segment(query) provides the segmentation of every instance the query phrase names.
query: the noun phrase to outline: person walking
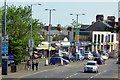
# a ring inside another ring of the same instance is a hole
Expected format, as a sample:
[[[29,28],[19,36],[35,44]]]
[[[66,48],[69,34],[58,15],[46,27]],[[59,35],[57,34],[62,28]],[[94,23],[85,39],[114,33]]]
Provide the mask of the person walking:
[[[29,59],[27,62],[28,71],[30,69],[31,63]]]
[[[36,63],[36,72],[38,70],[38,66],[39,62],[37,58]]]
[[[34,64],[35,64],[33,60],[32,61],[32,69],[34,72]]]

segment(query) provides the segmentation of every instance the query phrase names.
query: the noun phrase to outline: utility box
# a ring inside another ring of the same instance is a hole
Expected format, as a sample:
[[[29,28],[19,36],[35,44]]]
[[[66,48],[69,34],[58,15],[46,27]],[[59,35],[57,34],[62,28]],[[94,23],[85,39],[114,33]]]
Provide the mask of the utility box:
[[[8,57],[6,56],[2,56],[2,75],[7,75],[8,71]]]
[[[16,72],[16,67],[15,63],[11,63],[11,72]]]

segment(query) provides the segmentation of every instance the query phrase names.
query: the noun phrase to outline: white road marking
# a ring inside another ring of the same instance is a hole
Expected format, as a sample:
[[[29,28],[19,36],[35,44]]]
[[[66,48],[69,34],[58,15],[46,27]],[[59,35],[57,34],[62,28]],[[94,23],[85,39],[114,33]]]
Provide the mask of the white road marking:
[[[92,77],[94,76],[90,77],[90,78],[94,78]]]
[[[100,74],[101,74],[101,72],[97,73]]]
[[[79,73],[74,73],[76,74],[71,75],[68,77],[65,78],[71,78],[73,76],[77,75]]]
[[[68,78],[70,77],[65,77]]]
[[[102,73],[101,72],[95,75],[90,77],[91,78],[96,77],[94,76],[99,76],[97,75]],[[89,78],[88,80],[90,80]]]

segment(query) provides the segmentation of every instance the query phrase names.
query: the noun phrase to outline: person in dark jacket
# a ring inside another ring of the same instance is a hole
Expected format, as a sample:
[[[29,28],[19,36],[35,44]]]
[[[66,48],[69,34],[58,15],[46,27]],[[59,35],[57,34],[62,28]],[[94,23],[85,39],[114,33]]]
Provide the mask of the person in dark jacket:
[[[37,58],[36,63],[36,72],[38,70],[38,66],[39,62]]]
[[[32,61],[32,69],[34,72],[34,64],[35,64],[33,60]]]

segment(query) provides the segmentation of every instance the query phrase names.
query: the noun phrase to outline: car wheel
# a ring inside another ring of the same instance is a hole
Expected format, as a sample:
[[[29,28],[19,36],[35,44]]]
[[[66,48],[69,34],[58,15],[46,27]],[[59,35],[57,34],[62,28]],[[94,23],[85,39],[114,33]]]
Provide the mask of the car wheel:
[[[53,65],[52,61],[50,64]]]
[[[55,65],[55,63],[52,63],[52,65]]]

